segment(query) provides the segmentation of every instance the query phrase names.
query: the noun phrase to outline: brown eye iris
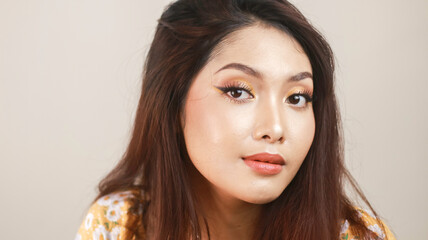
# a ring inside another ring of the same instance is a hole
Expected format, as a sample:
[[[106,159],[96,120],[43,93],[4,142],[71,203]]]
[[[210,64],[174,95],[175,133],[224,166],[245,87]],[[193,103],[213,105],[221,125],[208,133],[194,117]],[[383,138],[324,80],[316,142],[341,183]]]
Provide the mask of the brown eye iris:
[[[250,90],[247,86],[226,86],[224,87],[215,87],[218,89],[226,96],[227,96],[227,99],[232,100],[236,103],[242,103],[246,102],[250,99],[254,98],[254,96],[251,92],[251,88]]]
[[[235,89],[230,91],[230,95],[234,98],[239,98],[242,94],[242,90],[238,89]]]
[[[298,104],[300,101],[300,96],[298,95],[294,95],[290,97],[289,102],[292,104]]]

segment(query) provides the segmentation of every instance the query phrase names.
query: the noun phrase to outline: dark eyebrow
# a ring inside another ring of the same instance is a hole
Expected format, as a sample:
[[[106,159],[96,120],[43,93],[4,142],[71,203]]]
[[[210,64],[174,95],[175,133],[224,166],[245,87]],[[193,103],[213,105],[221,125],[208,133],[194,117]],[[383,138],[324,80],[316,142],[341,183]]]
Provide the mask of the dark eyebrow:
[[[246,65],[239,63],[231,63],[224,66],[215,72],[215,74],[223,70],[228,69],[234,69],[239,70],[247,74],[258,78],[261,79],[263,75],[261,73],[254,69]],[[293,76],[288,81],[295,82],[308,78],[313,78],[312,74],[309,72],[301,72]]]
[[[224,66],[217,71],[216,72],[215,74],[223,70],[228,69],[234,69],[239,70],[247,74],[258,78],[262,78],[262,74],[259,72],[250,67],[243,64],[237,63],[231,63]]]
[[[290,78],[290,81],[295,82],[308,78],[313,78],[312,74],[309,72],[301,72],[295,75]]]

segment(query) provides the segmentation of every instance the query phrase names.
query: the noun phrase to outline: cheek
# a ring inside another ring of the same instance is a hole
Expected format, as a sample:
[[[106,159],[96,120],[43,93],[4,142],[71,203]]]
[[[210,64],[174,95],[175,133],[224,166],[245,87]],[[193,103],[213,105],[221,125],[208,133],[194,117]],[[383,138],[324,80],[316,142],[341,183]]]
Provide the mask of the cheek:
[[[250,125],[251,121],[243,112],[231,107],[214,97],[207,96],[206,98],[187,101],[184,113],[185,123],[183,129],[185,139],[187,148],[192,161],[198,161],[202,155],[212,155],[210,156],[227,155],[227,151],[235,149],[234,146],[239,145],[245,137],[249,135]]]
[[[314,116],[312,111],[307,113],[306,112],[306,116],[297,118],[292,118],[290,125],[293,127],[289,129],[289,138],[290,146],[294,151],[289,151],[297,156],[296,160],[297,159],[301,159],[301,163],[306,156],[312,144],[314,138],[315,130],[315,121]]]

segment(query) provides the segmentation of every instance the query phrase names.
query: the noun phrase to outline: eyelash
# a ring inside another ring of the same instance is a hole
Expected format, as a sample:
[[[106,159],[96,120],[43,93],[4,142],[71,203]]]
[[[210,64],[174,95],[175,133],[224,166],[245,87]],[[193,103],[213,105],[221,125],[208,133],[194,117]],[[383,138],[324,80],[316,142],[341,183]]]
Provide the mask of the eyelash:
[[[308,103],[313,102],[312,92],[308,90],[304,89],[306,90],[300,90],[296,93],[293,94],[288,97],[286,101],[289,102],[288,98],[289,100],[292,97],[297,96],[301,96],[305,99],[306,103],[305,106],[301,107],[296,107],[298,108],[302,108],[304,109],[308,107],[309,106]]]
[[[246,85],[246,84],[240,82],[238,83],[228,84],[223,87],[216,87],[223,92],[223,93],[227,98],[229,100],[236,103],[243,103],[248,102],[248,99],[240,100],[234,98],[228,94],[230,91],[234,91],[239,90],[244,91],[252,97],[250,98],[254,98],[254,96],[252,93],[253,89]],[[308,103],[313,102],[312,92],[308,90],[304,89],[306,90],[300,90],[296,93],[293,94],[288,97],[286,101],[289,102],[290,97],[298,96],[302,96],[306,101],[306,103],[304,107],[296,107],[299,108],[304,108],[308,107]]]
[[[247,85],[241,82],[237,83],[232,83],[227,84],[223,87],[217,87],[218,89],[222,91],[225,96],[229,100],[236,103],[243,103],[248,102],[249,99],[239,100],[235,98],[234,98],[228,94],[229,92],[234,91],[240,90],[245,92],[251,96],[251,98],[254,98],[254,95],[252,93],[253,89]]]

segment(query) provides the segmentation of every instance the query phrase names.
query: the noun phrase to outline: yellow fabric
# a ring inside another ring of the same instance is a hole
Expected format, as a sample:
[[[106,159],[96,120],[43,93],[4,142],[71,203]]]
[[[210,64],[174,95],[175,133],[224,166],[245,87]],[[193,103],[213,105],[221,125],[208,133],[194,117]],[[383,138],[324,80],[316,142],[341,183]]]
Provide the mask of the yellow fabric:
[[[124,191],[107,195],[97,200],[90,208],[85,218],[81,224],[77,234],[74,240],[131,240],[135,239],[133,230],[129,228],[130,226],[137,227],[138,213],[136,214],[130,209],[133,207],[133,203],[132,199],[137,197],[139,193],[138,191]]]
[[[396,240],[395,236],[392,233],[386,224],[377,219],[370,211],[365,210],[358,208],[357,208],[360,218],[362,218],[365,225],[368,229],[376,234],[379,239],[386,239],[386,235],[388,238],[388,240]],[[352,240],[361,239],[357,236],[353,235],[349,229],[349,223],[346,219],[342,225],[340,237],[341,240]],[[383,226],[384,224],[385,232],[382,229],[380,225],[382,222]]]
[[[135,239],[134,234],[134,229],[130,229],[130,225],[136,227],[138,219],[138,213],[136,214],[130,209],[133,205],[133,199],[139,196],[139,192],[136,190],[132,191],[126,191],[114,193],[105,196],[96,201],[90,208],[78,231],[75,240],[87,240],[91,239],[96,240],[124,240]],[[386,234],[389,240],[396,240],[394,236],[385,224],[385,232],[383,232],[380,226],[380,222],[368,211],[357,209],[359,212],[368,229],[375,233],[379,238],[377,239],[384,239]],[[339,240],[348,240],[361,239],[352,234],[349,229],[349,223],[346,219],[342,225]]]

